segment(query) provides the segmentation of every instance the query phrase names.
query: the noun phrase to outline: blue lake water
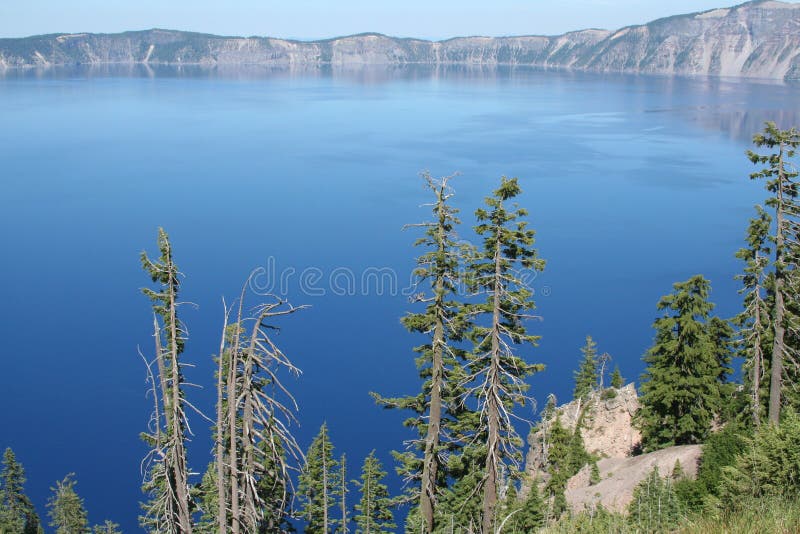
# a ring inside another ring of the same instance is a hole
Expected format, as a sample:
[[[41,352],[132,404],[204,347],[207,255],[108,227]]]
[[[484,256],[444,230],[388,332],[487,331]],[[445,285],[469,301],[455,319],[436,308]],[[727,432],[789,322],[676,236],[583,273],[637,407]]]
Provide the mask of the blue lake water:
[[[288,73],[256,70],[138,69],[7,72],[0,79],[0,279],[4,304],[0,324],[0,447],[11,446],[27,469],[29,492],[43,514],[50,485],[74,471],[93,523],[112,518],[127,531],[137,531],[142,431],[150,408],[137,346],[150,350],[151,311],[139,289],[149,283],[137,260],[142,249],[155,253],[156,230],[163,225],[172,237],[176,260],[185,275],[183,317],[191,331],[186,353],[189,379],[207,387],[189,394],[194,403],[213,414],[212,362],[222,322],[222,296],[232,300],[253,268],[284,277],[290,301],[312,307],[284,321],[277,342],[305,373],[289,383],[301,407],[298,439],[304,448],[326,419],[338,452],[346,452],[354,469],[374,447],[389,466],[391,450],[410,437],[401,425],[403,414],[382,412],[367,393],[403,394],[418,388],[411,349],[420,339],[405,332],[398,320],[410,307],[403,291],[413,266],[415,233],[401,227],[426,219],[427,196],[417,173],[450,174],[457,171],[455,205],[462,209],[464,239],[471,239],[472,212],[505,174],[519,178],[546,271],[536,279],[538,313],[545,319],[530,326],[543,337],[540,346],[524,355],[549,367],[531,380],[533,395],[542,402],[549,392],[568,400],[583,338],[590,333],[631,380],[644,370],[640,358],[650,343],[656,302],[676,282],[699,272],[712,280],[719,313],[727,317],[738,311],[735,258],[753,204],[763,200],[762,187],[747,180],[752,168],[744,155],[751,136],[769,118],[785,128],[800,123],[798,87],[779,83],[578,74],[517,69],[482,70],[417,68]],[[190,464],[203,471],[209,458],[208,423],[194,417]],[[398,291],[367,277],[367,290],[346,291],[350,272],[360,287],[364,272],[384,274],[396,272]],[[303,290],[300,274],[311,267],[319,275],[312,292]]]

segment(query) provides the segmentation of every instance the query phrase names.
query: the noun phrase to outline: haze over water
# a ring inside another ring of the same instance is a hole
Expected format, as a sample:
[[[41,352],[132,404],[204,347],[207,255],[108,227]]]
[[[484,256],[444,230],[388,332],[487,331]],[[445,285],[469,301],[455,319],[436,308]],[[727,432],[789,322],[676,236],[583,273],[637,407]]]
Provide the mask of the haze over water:
[[[291,303],[312,306],[284,321],[276,342],[304,372],[300,379],[287,381],[301,406],[299,440],[304,449],[325,419],[338,452],[348,453],[352,477],[372,447],[391,469],[389,452],[411,436],[400,426],[404,415],[381,411],[368,396],[370,390],[389,395],[412,393],[419,387],[411,349],[422,340],[403,330],[398,319],[412,307],[405,292],[418,251],[411,246],[418,234],[402,225],[428,220],[428,196],[417,173],[426,169],[436,176],[457,173],[453,203],[462,210],[464,240],[472,240],[473,212],[504,176],[518,176],[546,270],[534,282],[541,321],[530,326],[543,340],[524,355],[549,367],[531,380],[533,394],[542,403],[549,392],[568,401],[583,338],[590,333],[630,380],[639,379],[659,296],[669,293],[672,283],[700,273],[711,279],[720,316],[730,317],[738,308],[735,252],[741,245],[753,204],[763,202],[762,188],[747,179],[752,167],[743,154],[767,118],[786,128],[798,124],[797,87],[776,83],[547,72],[525,69],[409,68],[295,73],[261,70],[146,69],[9,71],[0,80],[0,232],[3,307],[0,446],[11,446],[27,469],[29,492],[42,513],[50,485],[74,471],[93,524],[108,518],[135,532],[143,447],[139,440],[152,403],[145,395],[145,369],[136,349],[150,353],[151,306],[138,290],[150,282],[138,263],[141,249],[156,255],[156,230],[161,225],[170,233],[178,265],[185,274],[183,318],[191,332],[186,351],[189,381],[205,385],[188,396],[208,414],[213,414],[213,363],[222,324],[222,296],[232,302],[251,270],[261,268],[263,281],[283,274]],[[194,416],[190,464],[202,472],[209,460],[209,423]],[[396,287],[373,278],[362,288],[363,273],[395,273]],[[321,276],[311,287],[299,277],[309,267]],[[350,272],[357,286],[353,292],[340,290]]]

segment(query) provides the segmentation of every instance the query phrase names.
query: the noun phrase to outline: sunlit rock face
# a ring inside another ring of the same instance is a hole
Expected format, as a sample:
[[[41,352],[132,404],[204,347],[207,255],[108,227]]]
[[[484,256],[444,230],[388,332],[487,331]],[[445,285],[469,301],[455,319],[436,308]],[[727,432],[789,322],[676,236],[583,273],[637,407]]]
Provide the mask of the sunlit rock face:
[[[735,7],[660,19],[645,25],[628,27],[615,31],[591,29],[557,36],[483,37],[462,37],[439,42],[395,38],[377,34],[366,34],[309,42],[257,37],[246,38],[217,36],[166,30],[152,30],[109,35],[99,34],[70,34],[41,36],[18,39],[0,39],[0,68],[85,64],[262,65],[285,66],[305,66],[379,64],[521,65],[591,71],[722,76],[781,79],[800,79],[800,5],[768,0],[751,2]]]

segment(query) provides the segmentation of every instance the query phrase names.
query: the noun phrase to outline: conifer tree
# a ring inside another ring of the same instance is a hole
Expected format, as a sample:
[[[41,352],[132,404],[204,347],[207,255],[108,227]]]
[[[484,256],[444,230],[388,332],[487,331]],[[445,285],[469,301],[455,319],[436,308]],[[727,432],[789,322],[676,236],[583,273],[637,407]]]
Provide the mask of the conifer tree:
[[[670,478],[662,478],[659,473],[658,468],[654,467],[647,478],[638,484],[634,490],[633,498],[628,508],[630,522],[638,529],[643,532],[664,533],[673,531],[682,514],[682,508],[675,491],[674,484]]]
[[[394,454],[401,464],[397,471],[403,478],[414,483],[407,486],[409,490],[408,500],[419,507],[419,515],[424,524],[424,532],[433,532],[436,514],[434,507],[437,497],[446,484],[446,477],[441,460],[443,453],[457,453],[459,420],[466,416],[467,409],[462,399],[464,377],[463,362],[464,352],[453,345],[462,339],[466,325],[457,293],[460,277],[459,269],[464,252],[458,243],[456,227],[459,223],[456,210],[449,202],[454,193],[449,184],[452,177],[445,177],[437,180],[426,173],[422,175],[427,187],[433,194],[432,221],[408,226],[424,228],[425,234],[414,243],[427,249],[418,259],[413,275],[426,290],[414,296],[413,301],[426,304],[423,312],[407,314],[401,321],[409,331],[429,336],[430,341],[416,348],[419,373],[423,381],[421,392],[417,395],[398,398],[384,398],[373,394],[379,404],[387,408],[410,410],[415,414],[403,424],[415,429],[419,436],[415,450]]]
[[[800,256],[797,237],[800,232],[800,205],[798,201],[798,168],[793,162],[800,140],[800,132],[793,128],[782,132],[773,122],[767,122],[763,133],[754,135],[753,142],[756,147],[766,147],[774,152],[764,155],[748,150],[748,157],[754,164],[766,166],[750,175],[751,179],[766,179],[766,189],[773,195],[765,203],[774,210],[775,232],[771,239],[774,244],[774,306],[772,316],[773,341],[771,355],[770,391],[768,416],[771,423],[778,424],[782,402],[785,361],[795,359],[796,351],[788,339],[798,331],[798,319],[792,311],[797,308],[797,295],[800,290],[798,263]]]
[[[122,534],[121,530],[119,529],[119,525],[107,519],[102,525],[97,525],[92,529],[93,534]]]
[[[611,387],[618,389],[624,387],[624,379],[622,376],[618,366],[615,365],[614,371],[613,371],[611,379]]]
[[[9,534],[38,534],[41,528],[39,518],[30,500],[24,492],[24,485],[26,481],[23,466],[18,462],[14,453],[11,448],[6,448],[2,461],[2,469],[0,473],[0,532],[5,532]]]
[[[149,496],[149,501],[142,505],[144,514],[140,519],[142,526],[153,532],[173,534],[192,534],[191,502],[185,444],[187,437],[186,409],[188,405],[184,393],[185,382],[180,357],[184,349],[186,338],[186,329],[178,317],[180,273],[174,262],[172,246],[165,231],[160,227],[158,237],[159,259],[151,260],[144,251],[141,255],[141,262],[144,269],[158,286],[157,290],[146,288],[141,291],[153,302],[154,319],[155,359],[156,370],[152,371],[152,364],[148,363],[148,378],[151,384],[154,408],[148,431],[142,434],[143,440],[152,448],[146,462],[148,466],[142,490]]]
[[[708,300],[710,285],[706,279],[698,275],[684,282],[673,284],[674,292],[659,300],[658,309],[665,313],[654,322],[656,333],[654,344],[643,359],[648,366],[642,378],[641,408],[634,417],[641,430],[644,448],[650,451],[674,445],[682,445],[702,442],[710,430],[713,418],[720,413],[722,400],[726,387],[723,381],[730,371],[727,365],[730,349],[726,337],[728,333],[721,322],[709,320],[714,306]]]
[[[214,431],[215,441],[214,477],[216,485],[216,496],[208,502],[217,506],[214,514],[218,530],[232,533],[261,531],[278,532],[285,525],[291,482],[289,460],[299,461],[302,454],[290,430],[291,425],[297,423],[295,415],[297,408],[294,398],[281,381],[282,372],[297,376],[300,372],[270,338],[270,332],[276,329],[274,322],[277,318],[292,314],[300,309],[277,297],[256,307],[248,317],[244,313],[245,290],[243,288],[232,325],[228,322],[232,311],[226,308],[217,367],[217,418]],[[204,521],[208,523],[212,511],[205,510]],[[249,287],[250,277],[243,287]]]
[[[56,487],[52,488],[53,494],[47,503],[50,526],[54,527],[56,534],[90,534],[90,530],[86,512],[83,501],[75,491],[74,487],[76,483],[73,474],[68,474],[63,480],[56,483]]]
[[[357,513],[354,517],[357,526],[355,534],[391,534],[396,526],[393,521],[393,514],[390,508],[391,504],[387,487],[383,481],[387,473],[383,469],[373,450],[365,460],[362,469],[360,480],[355,482],[361,495],[360,502],[354,506]]]
[[[752,421],[758,427],[764,415],[764,388],[762,384],[765,371],[766,356],[771,353],[770,311],[765,294],[768,282],[769,257],[771,252],[768,240],[772,219],[760,206],[756,206],[757,216],[750,221],[747,238],[747,246],[737,252],[736,257],[745,262],[744,273],[736,277],[743,283],[740,293],[744,295],[744,309],[734,320],[739,329],[740,341],[739,351],[744,360],[744,367],[749,385]]]
[[[347,469],[346,454],[341,454],[339,461],[339,475],[337,481],[336,480],[338,486],[333,493],[340,499],[340,508],[341,518],[336,531],[338,533],[345,534],[349,534],[349,522],[347,502],[347,496],[350,491],[348,487]]]
[[[333,446],[329,436],[327,424],[323,423],[318,434],[312,441],[306,454],[306,461],[299,477],[298,496],[301,501],[301,515],[306,522],[306,532],[310,534],[319,533],[327,534],[332,531],[336,523],[331,514],[331,509],[336,505],[335,498],[336,482],[338,474],[338,466],[333,454]]]
[[[475,228],[476,233],[483,238],[483,246],[470,263],[468,270],[471,288],[486,298],[485,303],[470,305],[470,314],[477,323],[470,329],[469,338],[475,344],[468,367],[472,377],[478,385],[472,390],[478,400],[481,423],[480,429],[486,432],[486,443],[483,481],[482,532],[492,532],[498,498],[498,481],[505,464],[518,465],[520,456],[518,450],[522,442],[511,423],[514,406],[524,404],[528,399],[526,378],[544,367],[539,364],[530,364],[517,355],[519,345],[536,345],[539,337],[528,333],[523,320],[534,317],[528,311],[535,308],[532,289],[528,285],[522,269],[528,269],[537,272],[543,270],[545,263],[534,248],[534,233],[522,219],[528,212],[517,207],[509,208],[506,204],[521,193],[517,179],[503,177],[499,188],[485,200],[487,206],[476,211],[478,224]]]
[[[598,381],[598,368],[597,345],[591,336],[587,336],[585,346],[581,348],[583,356],[578,369],[574,372],[575,384],[573,395],[573,399],[585,399],[594,389]]]

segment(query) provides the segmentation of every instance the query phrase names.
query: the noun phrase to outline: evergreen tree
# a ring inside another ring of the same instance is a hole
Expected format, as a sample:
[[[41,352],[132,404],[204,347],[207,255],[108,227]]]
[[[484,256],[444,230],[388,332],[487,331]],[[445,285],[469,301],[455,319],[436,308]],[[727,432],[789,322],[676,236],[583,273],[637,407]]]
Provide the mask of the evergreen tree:
[[[523,534],[537,531],[544,523],[544,505],[538,490],[537,484],[532,484],[525,499],[519,499],[514,485],[512,483],[507,491],[501,513],[498,519],[500,532],[511,534]]]
[[[797,244],[800,231],[800,205],[797,200],[798,194],[798,168],[793,162],[800,140],[800,133],[795,128],[781,132],[773,122],[766,122],[764,133],[754,135],[753,142],[756,147],[765,147],[775,152],[763,155],[748,150],[748,157],[754,164],[766,166],[750,175],[751,179],[766,179],[766,189],[773,195],[765,203],[775,211],[775,234],[769,238],[774,244],[774,307],[772,311],[772,326],[773,340],[771,354],[770,394],[768,416],[771,423],[779,423],[784,387],[784,362],[795,358],[797,350],[789,341],[798,328],[798,319],[793,311],[798,309],[797,295],[800,290],[798,263],[800,259],[800,249]]]
[[[186,457],[186,421],[183,366],[179,358],[185,348],[186,330],[178,317],[180,273],[174,262],[172,246],[165,231],[160,228],[158,240],[160,255],[158,260],[151,260],[144,251],[141,255],[141,262],[144,269],[158,286],[157,290],[145,288],[142,292],[153,302],[156,371],[152,371],[152,364],[148,364],[148,377],[152,390],[154,409],[148,431],[142,434],[142,439],[152,448],[146,460],[148,467],[142,489],[150,500],[142,505],[144,515],[139,519],[142,526],[152,532],[175,534],[192,534],[191,498],[188,479],[189,473]]]
[[[478,400],[481,417],[480,430],[486,433],[481,526],[484,532],[492,532],[498,498],[498,481],[502,470],[510,463],[514,468],[520,460],[519,448],[523,443],[511,423],[514,406],[524,404],[528,399],[526,393],[529,387],[525,380],[534,373],[543,369],[542,365],[528,363],[517,354],[519,345],[536,345],[539,337],[528,333],[523,321],[533,317],[528,311],[535,308],[532,289],[528,286],[522,269],[542,271],[545,263],[534,248],[534,233],[521,218],[527,216],[527,211],[516,207],[509,209],[506,204],[521,193],[517,178],[509,179],[503,177],[499,188],[486,201],[486,208],[476,210],[477,225],[474,231],[483,238],[483,249],[476,253],[468,268],[470,286],[476,293],[485,295],[486,302],[470,305],[470,314],[476,322],[469,331],[469,338],[474,344],[474,351],[470,358],[468,368],[477,385],[473,391]]]
[[[436,513],[434,507],[438,495],[446,486],[447,478],[441,458],[445,455],[459,452],[458,422],[468,410],[462,400],[464,376],[463,363],[464,352],[453,345],[462,339],[466,325],[457,295],[463,251],[459,244],[455,228],[459,223],[456,210],[448,202],[453,195],[448,176],[436,181],[426,172],[423,177],[435,200],[432,205],[433,221],[412,225],[424,228],[426,233],[414,244],[427,249],[417,260],[417,266],[413,273],[419,284],[427,285],[427,291],[415,295],[414,301],[426,304],[423,312],[407,314],[401,321],[409,331],[427,335],[430,341],[414,349],[419,355],[416,362],[423,384],[420,394],[398,398],[385,398],[372,394],[380,404],[387,408],[396,408],[413,411],[413,415],[403,424],[415,429],[419,437],[415,450],[393,453],[399,462],[398,473],[406,480],[414,480],[415,484],[409,484],[407,500],[419,506],[419,515],[424,523],[424,532],[433,532]]]
[[[643,532],[653,533],[672,532],[682,516],[683,512],[675,491],[673,481],[669,478],[662,478],[659,473],[658,468],[654,467],[649,476],[637,485],[634,490],[633,497],[628,509],[630,523]]]
[[[88,524],[87,513],[84,507],[83,499],[79,497],[74,488],[76,483],[73,478],[74,474],[68,474],[63,480],[56,483],[56,487],[50,489],[54,492],[47,504],[50,520],[50,526],[54,527],[56,534],[89,534],[91,531]]]
[[[581,348],[583,356],[578,369],[574,372],[575,384],[573,395],[573,399],[586,399],[595,388],[598,380],[598,366],[597,345],[591,336],[587,336],[585,346]]]
[[[613,371],[611,379],[611,386],[617,389],[621,388],[625,385],[624,383],[624,379],[621,374],[618,366],[615,365],[614,371]]]
[[[119,529],[119,525],[107,519],[102,525],[96,525],[93,529],[93,534],[122,534],[121,530]]]
[[[335,506],[334,495],[338,473],[337,468],[337,463],[333,455],[333,446],[329,436],[327,424],[323,423],[318,434],[313,440],[306,454],[306,462],[299,476],[298,496],[301,502],[301,515],[306,522],[305,532],[310,534],[319,533],[327,534],[332,531],[336,523],[330,514],[331,508]]]
[[[354,518],[357,526],[355,534],[391,534],[396,526],[393,521],[393,515],[390,508],[391,504],[387,487],[383,481],[386,475],[380,462],[375,455],[374,449],[363,464],[360,480],[355,482],[361,495],[360,502],[354,507],[357,513]]]
[[[348,487],[347,468],[346,455],[342,454],[339,460],[339,475],[337,481],[337,487],[332,493],[340,499],[340,509],[341,517],[336,532],[343,534],[348,534],[350,521],[348,515],[347,496],[350,491]]]
[[[765,355],[771,354],[771,332],[769,332],[770,312],[765,293],[768,282],[769,257],[771,252],[768,240],[772,219],[760,206],[756,206],[757,216],[750,221],[747,238],[747,246],[737,252],[736,257],[745,262],[744,273],[736,277],[743,283],[740,293],[744,295],[744,309],[734,320],[739,329],[740,340],[739,353],[744,359],[743,369],[749,388],[752,419],[755,426],[759,425],[765,414],[765,391],[768,398],[768,383],[766,389],[762,382],[765,375]]]
[[[24,485],[26,481],[23,466],[17,461],[12,449],[7,448],[3,454],[2,467],[0,474],[0,532],[5,532],[9,534],[37,534],[40,530],[40,523],[39,518],[30,500],[24,492]]]
[[[545,493],[552,505],[552,517],[557,517],[566,510],[566,500],[565,495],[566,485],[569,479],[580,471],[583,466],[590,462],[592,458],[585,449],[584,442],[580,430],[582,416],[581,415],[575,429],[571,431],[563,425],[559,415],[550,428],[549,442],[546,453],[545,468],[549,477],[544,487]]]
[[[728,390],[723,381],[730,371],[727,365],[730,350],[727,339],[729,332],[721,321],[709,321],[714,305],[707,301],[711,284],[700,275],[674,285],[674,293],[661,298],[657,308],[665,313],[653,323],[656,330],[655,342],[644,358],[648,366],[642,378],[641,407],[634,418],[642,432],[643,447],[649,451],[669,446],[698,443],[703,441],[709,432],[713,418],[721,412],[723,395]]]

